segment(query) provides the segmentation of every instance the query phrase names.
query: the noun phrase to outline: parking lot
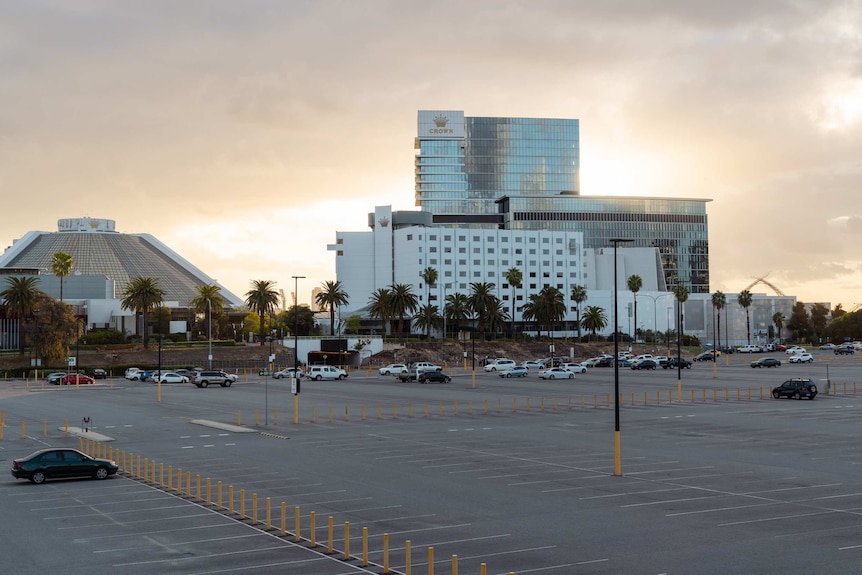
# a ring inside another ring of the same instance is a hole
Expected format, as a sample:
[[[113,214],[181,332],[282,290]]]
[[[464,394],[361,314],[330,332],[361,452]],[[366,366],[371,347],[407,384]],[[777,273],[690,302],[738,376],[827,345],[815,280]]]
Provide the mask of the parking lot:
[[[855,573],[862,553],[862,495],[859,399],[854,392],[859,363],[819,354],[815,364],[751,370],[744,356],[684,370],[680,396],[675,371],[636,372],[620,370],[623,477],[613,477],[613,369],[596,369],[569,381],[511,380],[452,368],[453,383],[420,385],[360,370],[342,382],[302,382],[295,424],[289,383],[252,377],[225,388],[198,389],[188,385],[162,386],[162,401],[157,403],[155,385],[118,380],[85,388],[45,388],[12,381],[4,385],[5,432],[0,455],[5,462],[46,445],[79,446],[79,438],[63,433],[65,419],[74,427],[90,416],[94,431],[112,438],[104,446],[163,469],[144,480],[139,469],[103,482],[68,480],[37,486],[8,477],[0,483],[0,499],[7,518],[2,527],[5,542],[20,550],[19,572],[230,573],[358,573],[407,572],[408,552],[411,573],[427,574],[430,548],[436,573],[479,573],[484,562],[488,573]],[[816,380],[822,391],[815,401],[772,400],[767,391],[787,378],[801,376]],[[177,470],[191,478],[192,487],[177,493]],[[210,479],[210,501],[195,489],[198,476],[203,487]],[[367,529],[367,565],[363,565],[363,529]],[[823,394],[828,376],[838,394]],[[233,489],[233,514],[228,511],[228,487]],[[315,515],[314,548],[311,544],[311,512]],[[270,529],[266,523],[266,498],[270,500]],[[294,525],[297,508],[300,519],[299,542]],[[173,481],[169,491],[165,475],[170,466]],[[332,552],[328,551],[330,517],[332,522]],[[345,523],[349,523],[349,551],[345,542]],[[240,490],[246,511],[240,517]],[[285,503],[285,535],[280,534]],[[236,424],[254,433],[236,432]]]

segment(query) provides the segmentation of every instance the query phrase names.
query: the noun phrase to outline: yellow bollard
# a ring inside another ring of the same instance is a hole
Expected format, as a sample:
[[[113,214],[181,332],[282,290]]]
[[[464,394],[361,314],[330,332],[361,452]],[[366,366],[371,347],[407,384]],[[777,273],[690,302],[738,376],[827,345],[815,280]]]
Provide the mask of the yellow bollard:
[[[276,408],[274,411],[274,425],[278,425],[278,411]]]
[[[167,469],[167,480],[168,478],[167,489],[168,491],[172,491],[172,473],[173,475],[172,467],[170,464]]]
[[[706,402],[707,400],[707,394],[706,389],[703,389],[703,401]]]
[[[426,419],[429,415],[429,405],[427,401],[424,406],[424,417],[426,417]]]
[[[412,419],[413,417],[413,407],[412,402],[409,402],[408,405],[408,417]]]
[[[660,404],[661,402],[660,393],[661,392],[657,390],[656,393],[656,404]]]
[[[300,522],[301,518],[300,507],[296,505],[295,510],[295,534],[294,539],[297,543],[301,538],[300,531]]]
[[[144,473],[142,478],[145,483],[146,483],[150,482],[148,480],[149,462],[148,458],[144,458],[143,461],[143,469]]]
[[[156,463],[153,459],[153,461],[151,461],[151,471],[150,476],[151,480],[151,484],[155,485],[156,481]]]
[[[186,487],[185,494],[186,497],[191,497],[192,493],[191,492],[191,474],[190,472],[186,472],[186,478],[185,483]]]
[[[328,540],[327,553],[332,554],[333,550],[334,525],[333,516],[329,516],[328,521]]]
[[[208,476],[208,478],[206,478],[206,495],[205,502],[207,506],[211,506],[211,480]]]
[[[411,540],[405,540],[405,568],[404,575],[411,575],[412,564],[412,560],[411,551],[412,544]]]
[[[349,421],[349,407],[347,404],[345,407],[345,421]]]
[[[368,531],[367,527],[362,527],[362,556],[361,565],[364,567],[368,565]]]
[[[258,521],[257,493],[252,493],[252,525],[257,525]]]
[[[311,414],[311,421],[312,423],[316,423],[316,408],[312,407]]]
[[[556,396],[554,396],[553,401],[553,407],[554,411],[557,411],[558,407],[558,400]],[[632,397],[634,397],[634,394],[632,394]]]
[[[397,419],[397,404],[395,403],[393,403],[393,419]]]
[[[313,510],[310,514],[310,545],[312,548],[316,547],[316,514]]]
[[[513,398],[513,412],[516,412],[517,410],[517,399],[515,398]]]
[[[741,398],[741,390],[738,386],[737,391],[737,400],[740,400]]]
[[[159,463],[159,486],[161,489],[164,485],[164,465],[163,463]]]
[[[329,409],[329,422],[332,423],[333,419],[333,409],[331,406]]]
[[[25,439],[26,438],[25,429],[25,422],[22,421],[21,426],[21,439]]]
[[[751,400],[751,389],[752,388],[748,387],[748,399]]]
[[[245,519],[245,493],[244,489],[241,489],[239,494],[240,502],[240,519]]]
[[[351,558],[350,553],[350,541],[349,532],[350,524],[346,521],[344,524],[344,555],[343,559],[348,560]]]
[[[634,406],[635,406],[635,394],[633,391],[631,394],[631,405]]]
[[[141,478],[141,464],[142,458],[139,454],[137,457],[136,464],[137,466],[136,473],[135,477],[139,479]]]
[[[219,509],[223,509],[222,486],[222,481],[218,481],[217,484],[217,508]]]
[[[255,410],[255,425],[258,426],[259,426],[259,410]]]
[[[388,575],[389,571],[389,534],[384,532],[383,537],[383,573]]]
[[[480,566],[480,575],[487,575],[487,566],[485,563],[481,563]]]
[[[713,400],[714,402],[717,401],[717,389],[714,388],[713,391]]]
[[[281,502],[281,521],[280,536],[286,536],[286,502]]]
[[[728,401],[729,399],[729,388],[726,388],[725,391],[725,400]]]
[[[453,416],[454,415],[458,415],[458,403],[456,399],[454,402]]]
[[[458,564],[457,555],[452,555],[451,562],[451,575],[458,575]]]
[[[439,414],[442,418],[443,414],[443,401],[441,400],[439,404]]]
[[[228,509],[229,515],[234,515],[234,493],[233,486],[229,484],[228,489]]]
[[[428,575],[433,575],[434,571],[434,547],[428,547]]]
[[[241,426],[241,413],[238,409],[237,414],[237,425],[240,426]]]
[[[43,437],[47,437],[47,420],[43,420]],[[845,385],[846,387],[846,384]]]
[[[472,417],[473,413],[473,407],[472,400],[470,400],[469,399],[468,404],[469,413]]]

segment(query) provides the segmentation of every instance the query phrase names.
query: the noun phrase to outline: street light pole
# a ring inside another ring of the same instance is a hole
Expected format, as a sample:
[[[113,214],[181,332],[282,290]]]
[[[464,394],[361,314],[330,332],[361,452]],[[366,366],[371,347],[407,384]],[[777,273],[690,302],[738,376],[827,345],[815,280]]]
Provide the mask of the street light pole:
[[[624,239],[616,238],[609,241],[613,244],[614,252],[614,324],[614,380],[615,402],[615,436],[614,440],[615,450],[615,457],[614,476],[621,476],[620,421],[619,388],[619,354],[618,321],[618,282],[617,259],[617,252],[618,244],[633,242],[631,239]]]
[[[208,369],[212,371],[212,339],[211,304],[209,296],[207,299],[208,321]]]
[[[298,279],[305,279],[305,276],[291,276],[295,280],[294,303],[294,368],[294,376],[296,376],[298,365]]]

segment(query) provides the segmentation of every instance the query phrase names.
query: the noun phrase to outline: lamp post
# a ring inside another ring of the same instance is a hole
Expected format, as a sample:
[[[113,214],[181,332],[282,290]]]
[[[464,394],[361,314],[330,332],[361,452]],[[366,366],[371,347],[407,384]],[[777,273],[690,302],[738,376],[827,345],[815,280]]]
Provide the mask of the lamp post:
[[[162,347],[162,314],[163,306],[159,304],[159,321],[158,319],[159,326],[158,349],[158,367],[157,371],[158,375],[157,380],[157,402],[161,403],[161,377],[162,357],[161,353]]]
[[[666,309],[666,336],[667,354],[669,357],[670,353],[669,333],[670,329],[670,314],[673,306],[668,306]]]
[[[614,476],[621,476],[620,424],[619,385],[619,330],[615,328],[614,335],[614,380],[615,402],[615,459]],[[630,239],[624,239],[616,238],[609,241],[613,244],[614,254],[614,326],[618,326],[618,281],[617,258],[617,248],[620,243],[629,243],[634,241]]]
[[[294,376],[296,376],[298,365],[298,292],[298,279],[305,279],[305,276],[291,276],[295,280],[294,303]]]
[[[654,296],[647,294],[640,294],[640,297],[646,297],[650,298],[653,302],[654,317],[653,330],[654,340],[656,344],[658,342],[657,335],[658,332],[657,327],[657,302],[660,298],[673,295],[671,292],[665,292],[658,295]],[[641,327],[643,331],[643,324]]]
[[[212,371],[212,358],[213,360],[212,351],[212,324],[211,320],[212,318],[210,297],[207,298],[208,322],[208,369]]]

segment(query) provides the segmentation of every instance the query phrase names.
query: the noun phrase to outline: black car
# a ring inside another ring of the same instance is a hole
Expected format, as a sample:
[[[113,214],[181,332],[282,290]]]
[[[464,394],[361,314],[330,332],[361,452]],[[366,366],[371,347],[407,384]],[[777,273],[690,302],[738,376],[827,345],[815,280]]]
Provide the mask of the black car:
[[[853,355],[855,350],[852,346],[843,345],[843,346],[836,347],[832,352],[836,355]]]
[[[774,358],[770,357],[762,358],[755,361],[751,362],[751,367],[754,368],[766,367],[769,368],[774,367],[778,367],[782,364],[780,361]]]
[[[631,365],[631,369],[636,370],[655,370],[658,365],[656,361],[652,359],[643,359]]]
[[[711,350],[702,352],[694,357],[694,361],[698,362],[709,361],[715,361],[716,356],[715,351]]]
[[[418,378],[418,382],[423,384],[430,383],[448,383],[451,381],[451,377],[440,371],[429,371],[427,372],[423,371]]]
[[[41,484],[47,479],[77,477],[92,477],[96,479],[104,479],[117,473],[118,465],[112,460],[91,457],[77,450],[69,448],[52,448],[37,451],[25,457],[13,460],[11,474],[15,477],[21,479],[29,479],[32,483]]]
[[[684,358],[672,357],[666,361],[661,364],[664,369],[674,368],[679,367],[683,368],[690,369],[692,365],[692,362]]]
[[[95,379],[106,379],[107,377],[107,373],[104,369],[98,368],[92,370],[92,377]]]
[[[783,384],[773,389],[772,394],[773,398],[778,399],[784,397],[798,399],[805,397],[809,399],[814,399],[818,392],[817,388],[812,380],[805,378],[794,378],[784,382]]]
[[[594,367],[613,367],[614,363],[613,358],[609,356],[605,356],[600,358],[594,365]]]

